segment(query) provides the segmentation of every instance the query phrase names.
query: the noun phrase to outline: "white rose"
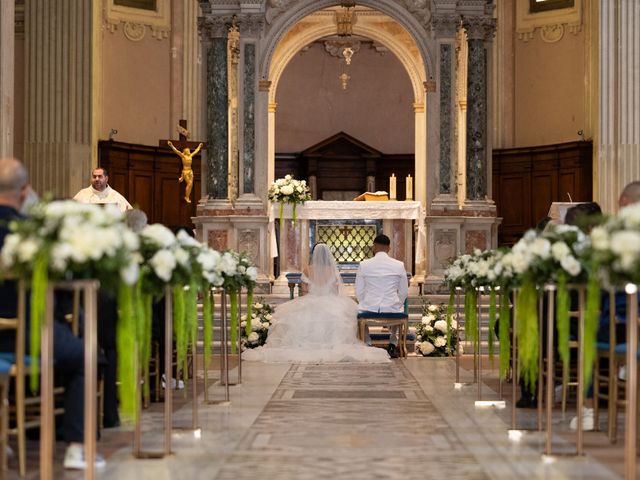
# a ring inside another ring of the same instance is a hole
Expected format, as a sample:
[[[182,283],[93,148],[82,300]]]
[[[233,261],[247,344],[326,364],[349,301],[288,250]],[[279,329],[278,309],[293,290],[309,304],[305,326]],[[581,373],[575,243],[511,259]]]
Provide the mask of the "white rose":
[[[284,195],[289,195],[293,194],[294,191],[292,186],[288,185],[286,185],[281,188],[281,193]]]
[[[140,232],[140,236],[147,239],[161,248],[168,248],[175,244],[176,240],[175,236],[166,226],[159,224],[152,224],[147,226]]]
[[[179,247],[175,249],[174,253],[176,261],[181,265],[187,267],[189,266],[189,262],[190,258],[189,253],[183,249]]]
[[[292,180],[292,176],[289,174],[288,174],[284,176],[285,180],[289,181]]]
[[[579,261],[573,256],[569,255],[569,256],[563,258],[560,263],[563,269],[573,276],[577,276],[581,271],[581,265]]]
[[[446,333],[447,331],[447,322],[444,320],[440,320],[436,322],[435,321],[434,328],[443,333]]]
[[[437,336],[434,342],[435,347],[444,347],[446,344],[446,338],[443,336]]]
[[[270,325],[270,323],[266,321],[261,323],[263,328],[268,329]]]
[[[283,179],[277,179],[275,183],[278,187],[280,187],[284,185],[285,184],[285,180]]]
[[[247,338],[248,342],[253,343],[257,342],[259,340],[259,336],[258,333],[254,332],[250,333]]]
[[[434,329],[431,325],[427,325],[425,328],[425,331],[429,333],[433,332],[434,330]]]
[[[571,254],[571,250],[570,249],[565,242],[560,241],[553,244],[551,250],[553,257],[556,261],[560,261],[567,256]]]
[[[241,327],[244,328],[246,327],[247,323],[246,321],[242,321],[240,324]]]
[[[432,353],[435,349],[434,345],[431,342],[425,341],[421,343],[419,348],[423,355],[428,355]]]
[[[537,256],[543,259],[549,258],[551,250],[551,245],[548,239],[542,238],[537,238],[530,244],[529,248],[533,255]]]
[[[255,320],[257,321],[252,322],[252,331],[254,331],[254,332],[259,330],[262,329],[262,324],[259,320]]]
[[[17,247],[17,256],[20,262],[31,262],[38,251],[40,247],[40,243],[33,239],[28,238],[21,241]]]
[[[254,303],[253,307],[256,309],[260,309],[264,307],[263,306],[261,303]]]
[[[199,248],[203,245],[191,236],[184,230],[180,230],[176,237],[179,242],[184,246],[191,247],[195,247]]]
[[[439,307],[433,304],[428,306],[428,311],[431,312],[435,312],[439,310]]]
[[[265,319],[269,320],[269,322],[272,318],[272,315],[271,314],[267,314],[266,316],[265,314]]]

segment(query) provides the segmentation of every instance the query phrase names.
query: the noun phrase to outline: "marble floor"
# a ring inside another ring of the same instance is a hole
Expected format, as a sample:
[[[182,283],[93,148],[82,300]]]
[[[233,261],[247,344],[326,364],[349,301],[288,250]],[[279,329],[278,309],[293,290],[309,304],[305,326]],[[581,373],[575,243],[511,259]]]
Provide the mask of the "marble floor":
[[[507,437],[509,410],[477,409],[474,405],[476,387],[454,388],[455,364],[452,359],[410,357],[380,365],[348,364],[320,365],[271,365],[244,362],[242,384],[231,387],[231,404],[200,407],[199,418],[203,436],[196,438],[190,431],[174,432],[172,456],[159,460],[136,460],[131,455],[131,431],[125,427],[105,431],[99,446],[107,458],[107,468],[100,472],[98,478],[131,479],[302,479],[539,479],[619,479],[616,469],[597,460],[597,456],[559,457],[553,462],[543,462],[541,455],[544,437],[536,433],[526,435],[516,444]],[[151,449],[161,446],[162,408],[157,404],[144,413],[145,446]],[[179,401],[183,393],[176,392],[175,426],[188,425],[191,420],[190,402]],[[553,445],[559,450],[572,450],[571,439],[559,429]],[[57,470],[56,478],[73,479],[83,477],[80,473]],[[471,373],[462,369],[462,382],[470,379]],[[219,397],[223,392],[215,385],[210,391]],[[487,398],[494,394],[486,387]]]

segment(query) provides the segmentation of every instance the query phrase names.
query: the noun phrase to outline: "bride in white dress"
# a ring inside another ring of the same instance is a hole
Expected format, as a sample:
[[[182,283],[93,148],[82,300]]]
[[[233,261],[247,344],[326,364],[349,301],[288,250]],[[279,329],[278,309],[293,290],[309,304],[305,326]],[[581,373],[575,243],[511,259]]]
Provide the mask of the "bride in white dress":
[[[281,305],[276,308],[265,346],[243,351],[243,359],[251,361],[294,363],[322,363],[355,362],[381,363],[391,361],[385,350],[368,346],[357,338],[357,306],[354,301],[341,292],[342,284],[335,261],[327,245],[318,243],[314,249],[308,277],[302,277],[309,285],[309,293]]]

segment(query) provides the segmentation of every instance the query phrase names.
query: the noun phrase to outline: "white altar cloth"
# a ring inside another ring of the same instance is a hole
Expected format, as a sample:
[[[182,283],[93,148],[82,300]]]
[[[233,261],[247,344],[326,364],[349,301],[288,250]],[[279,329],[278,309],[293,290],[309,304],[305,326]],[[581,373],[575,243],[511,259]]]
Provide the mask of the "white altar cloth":
[[[339,220],[362,219],[387,220],[416,220],[418,225],[418,232],[416,240],[416,264],[420,264],[425,259],[426,251],[426,239],[425,212],[420,202],[416,201],[382,201],[378,202],[354,201],[306,201],[304,205],[298,203],[296,211],[296,220]],[[272,247],[277,245],[273,222],[278,221],[280,216],[280,203],[273,203],[270,217],[271,225]],[[293,219],[293,205],[285,204],[283,211],[283,219]]]

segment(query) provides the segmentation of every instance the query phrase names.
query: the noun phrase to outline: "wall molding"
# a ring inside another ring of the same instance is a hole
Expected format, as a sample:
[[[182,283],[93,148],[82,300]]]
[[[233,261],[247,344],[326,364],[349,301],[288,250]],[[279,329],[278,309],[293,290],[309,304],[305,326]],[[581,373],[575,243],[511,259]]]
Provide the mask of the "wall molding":
[[[541,38],[545,43],[554,43],[560,41],[563,37],[566,29],[574,35],[582,31],[583,15],[583,0],[575,0],[573,7],[564,8],[550,11],[529,13],[529,0],[517,0],[516,7],[516,32],[519,39],[525,42],[533,39],[536,30],[539,30]]]
[[[171,28],[171,4],[170,0],[157,0],[157,9],[152,11],[115,5],[113,0],[106,0],[105,13],[105,18],[106,28],[110,33],[114,33],[122,23],[123,25],[123,32],[126,38],[132,41],[141,41],[145,36],[147,28],[151,31],[151,35],[158,40],[162,40],[168,38]]]

